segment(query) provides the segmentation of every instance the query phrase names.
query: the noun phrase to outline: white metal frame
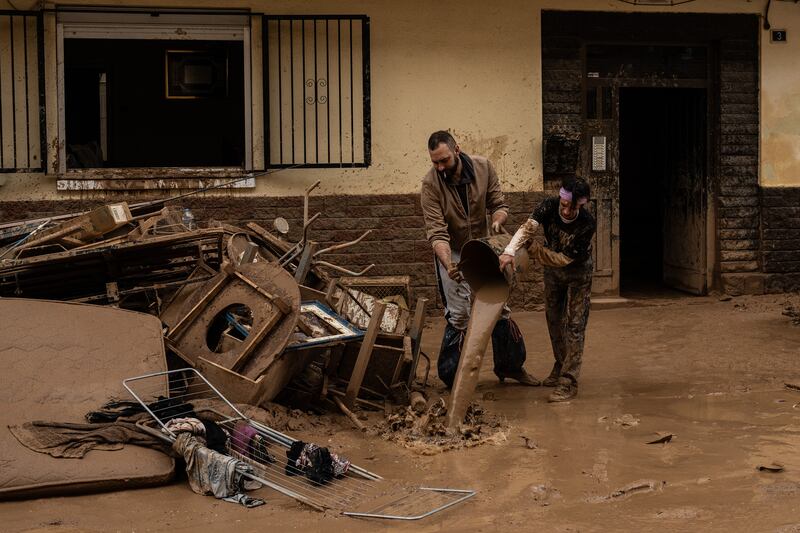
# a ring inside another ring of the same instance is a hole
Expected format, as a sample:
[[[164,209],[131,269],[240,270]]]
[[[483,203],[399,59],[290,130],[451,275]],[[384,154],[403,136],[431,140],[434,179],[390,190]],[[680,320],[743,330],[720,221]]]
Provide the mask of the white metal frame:
[[[65,11],[54,13],[55,42],[49,41],[44,46],[55,46],[55,61],[57,117],[49,117],[47,137],[50,150],[56,152],[48,158],[46,172],[58,174],[60,181],[73,181],[66,178],[66,143],[64,69],[64,40],[70,38],[93,39],[149,39],[189,41],[196,40],[240,41],[243,45],[244,63],[244,103],[245,171],[252,171],[255,163],[263,163],[263,147],[256,144],[254,132],[263,138],[263,125],[253,106],[254,85],[259,84],[256,93],[261,94],[260,80],[254,79],[251,74],[260,72],[260,57],[252,57],[261,52],[261,42],[254,47],[251,41],[251,14],[198,14],[166,13],[155,17],[148,13],[92,12]],[[244,180],[239,186],[254,187],[254,180]],[[252,37],[260,40],[260,28]],[[59,188],[72,188],[60,183]]]

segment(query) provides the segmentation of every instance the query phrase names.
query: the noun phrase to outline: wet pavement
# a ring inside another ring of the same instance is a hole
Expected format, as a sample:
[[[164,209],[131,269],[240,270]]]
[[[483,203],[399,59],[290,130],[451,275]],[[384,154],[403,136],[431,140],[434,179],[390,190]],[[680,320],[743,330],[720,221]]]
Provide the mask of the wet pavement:
[[[380,531],[387,530],[444,531],[654,531],[800,531],[800,391],[785,388],[784,382],[800,384],[800,327],[781,314],[788,296],[734,298],[728,302],[709,297],[652,301],[646,306],[591,311],[578,398],[563,404],[547,404],[548,389],[498,383],[491,370],[491,356],[485,358],[477,393],[487,411],[506,416],[510,427],[506,442],[428,456],[417,455],[393,443],[354,432],[343,417],[340,427],[316,430],[306,437],[342,448],[352,460],[395,481],[478,490],[477,496],[466,503],[414,524],[366,521],[310,511],[264,488],[255,494],[267,498],[268,505],[251,510],[192,494],[184,479],[166,487],[83,496],[0,503],[4,530],[94,531],[262,531],[266,528],[303,531]],[[548,374],[552,362],[544,315],[540,313],[515,314],[529,350],[526,368],[540,378]],[[435,356],[443,328],[442,319],[434,319],[424,333],[423,351]],[[434,373],[430,377],[435,392],[444,392]],[[775,463],[784,468],[779,472],[757,470]],[[646,444],[672,434],[668,443]]]

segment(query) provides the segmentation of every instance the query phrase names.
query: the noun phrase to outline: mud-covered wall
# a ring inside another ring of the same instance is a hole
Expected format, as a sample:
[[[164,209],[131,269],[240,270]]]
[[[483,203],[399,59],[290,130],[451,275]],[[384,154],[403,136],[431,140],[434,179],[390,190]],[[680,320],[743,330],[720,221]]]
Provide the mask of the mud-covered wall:
[[[372,167],[364,169],[296,169],[260,178],[255,189],[236,193],[242,196],[281,196],[298,194],[317,180],[322,180],[320,194],[406,194],[418,191],[420,179],[430,164],[424,144],[431,130],[451,128],[466,151],[486,155],[495,162],[506,191],[541,191],[543,187],[542,133],[541,9],[658,12],[762,13],[763,2],[724,0],[700,0],[676,6],[635,6],[616,0],[502,0],[497,2],[444,0],[440,1],[346,0],[333,3],[325,0],[290,1],[148,0],[117,2],[116,6],[195,7],[212,9],[240,7],[267,14],[366,14],[371,20]],[[54,179],[38,175],[0,175],[0,200],[70,198],[87,197],[75,192],[56,192]],[[770,83],[794,69],[790,45],[778,53],[774,47],[764,47],[764,54],[778,54],[764,60],[764,79]],[[773,2],[774,25],[783,24],[787,15],[798,15],[800,7],[784,2]],[[34,8],[39,2],[0,0],[0,9]],[[772,91],[768,86],[763,90],[779,103],[788,101],[782,94],[791,85],[787,83]],[[108,5],[107,0],[77,0],[69,5]],[[781,130],[770,125],[777,115],[765,114],[765,131]],[[559,102],[544,102],[545,107]]]

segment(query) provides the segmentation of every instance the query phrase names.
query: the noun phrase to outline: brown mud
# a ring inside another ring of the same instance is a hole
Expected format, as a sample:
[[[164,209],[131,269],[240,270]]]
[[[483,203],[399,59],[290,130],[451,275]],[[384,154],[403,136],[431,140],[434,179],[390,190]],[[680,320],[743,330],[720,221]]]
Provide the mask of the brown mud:
[[[483,284],[475,293],[467,329],[463,342],[459,364],[453,384],[446,420],[448,429],[456,429],[463,421],[474,395],[483,361],[493,329],[501,314],[509,295],[509,286],[503,282]]]
[[[450,429],[446,424],[447,403],[441,396],[425,412],[418,414],[408,407],[399,410],[377,424],[375,433],[420,455],[433,455],[456,449],[469,448],[485,444],[501,444],[507,440],[509,429],[508,423],[504,417],[488,413],[479,402],[470,402],[464,415],[460,416],[456,432]]]
[[[796,295],[724,298],[714,297],[648,301],[646,306],[591,311],[578,398],[564,404],[547,404],[549,389],[499,384],[488,365],[482,369],[476,393],[485,409],[508,420],[506,441],[426,456],[380,437],[355,431],[343,416],[330,416],[331,424],[316,425],[307,419],[289,434],[324,445],[388,479],[410,484],[476,489],[479,494],[465,503],[416,523],[386,523],[312,511],[266,488],[253,493],[269,503],[252,510],[192,493],[184,477],[164,487],[101,494],[0,503],[3,531],[262,531],[266,528],[296,531],[617,531],[800,531],[800,392],[783,384],[800,384],[800,329],[783,312],[788,304],[798,304]],[[515,314],[528,348],[527,370],[538,376],[546,375],[553,362],[543,313]],[[437,318],[424,333],[422,350],[437,354],[444,322]],[[778,473],[757,468],[775,463],[783,467]],[[669,442],[648,444],[671,434]],[[441,395],[445,387],[433,379]]]

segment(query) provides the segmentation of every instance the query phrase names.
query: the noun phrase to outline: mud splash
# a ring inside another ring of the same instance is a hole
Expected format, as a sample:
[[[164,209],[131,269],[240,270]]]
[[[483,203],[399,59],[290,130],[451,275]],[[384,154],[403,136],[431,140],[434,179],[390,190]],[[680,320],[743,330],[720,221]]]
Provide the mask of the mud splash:
[[[466,414],[477,385],[480,370],[492,331],[503,310],[504,305],[508,298],[510,290],[508,284],[501,282],[493,282],[482,286],[476,292],[457,372],[453,385],[447,417],[447,427],[454,429],[460,424]]]
[[[499,444],[507,441],[510,428],[505,418],[487,413],[479,402],[471,402],[467,407],[465,415],[459,424],[457,431],[449,430],[445,424],[447,410],[446,403],[443,398],[439,398],[421,415],[416,414],[409,406],[387,417],[385,421],[377,426],[379,434],[384,438],[399,444],[420,455],[434,455],[450,450],[474,447],[483,444]]]

